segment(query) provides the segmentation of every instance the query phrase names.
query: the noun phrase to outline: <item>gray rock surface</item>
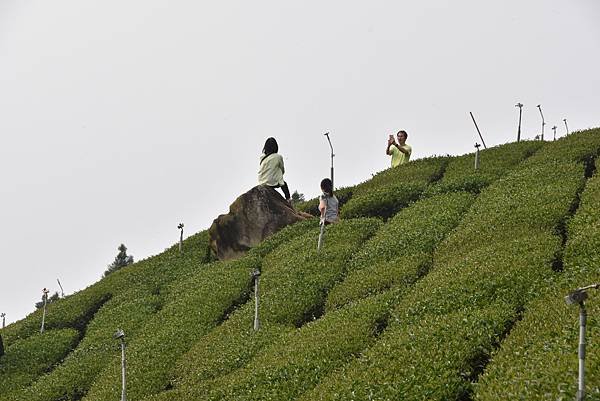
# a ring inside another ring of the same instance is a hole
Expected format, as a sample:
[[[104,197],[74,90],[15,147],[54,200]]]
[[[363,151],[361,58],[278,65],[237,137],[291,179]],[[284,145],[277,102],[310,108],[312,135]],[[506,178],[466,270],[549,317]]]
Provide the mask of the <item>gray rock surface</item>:
[[[220,260],[227,260],[237,258],[243,255],[252,247],[258,244],[264,239],[290,224],[312,217],[304,213],[295,211],[281,195],[275,189],[265,186],[257,186],[240,196],[232,203],[228,214],[221,215],[214,220],[209,230],[211,249]]]

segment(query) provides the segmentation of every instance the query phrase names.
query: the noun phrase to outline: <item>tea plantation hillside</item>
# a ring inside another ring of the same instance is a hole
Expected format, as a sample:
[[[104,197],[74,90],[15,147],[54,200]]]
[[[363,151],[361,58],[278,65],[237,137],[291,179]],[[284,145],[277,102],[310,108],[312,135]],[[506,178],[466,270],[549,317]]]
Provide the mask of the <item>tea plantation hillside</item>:
[[[254,400],[573,400],[577,389],[578,310],[563,301],[568,291],[600,280],[600,129],[591,129],[552,142],[530,141],[501,145],[481,152],[481,169],[474,171],[474,154],[426,158],[375,174],[371,180],[338,191],[343,221],[327,228],[323,250],[317,252],[318,222],[317,218],[286,227],[236,261],[218,262],[208,252],[208,232],[201,232],[184,241],[182,255],[177,246],[112,274],[89,287],[49,305],[45,333],[39,334],[40,310],[2,330],[5,353],[0,359],[0,401],[113,401],[121,398],[120,347],[111,335],[120,327],[127,333],[127,397],[129,401]],[[600,400],[600,293],[591,293],[588,303],[587,400]],[[251,271],[261,270],[260,306],[261,328],[253,331],[254,297]],[[301,204],[298,208],[316,215],[316,199]]]

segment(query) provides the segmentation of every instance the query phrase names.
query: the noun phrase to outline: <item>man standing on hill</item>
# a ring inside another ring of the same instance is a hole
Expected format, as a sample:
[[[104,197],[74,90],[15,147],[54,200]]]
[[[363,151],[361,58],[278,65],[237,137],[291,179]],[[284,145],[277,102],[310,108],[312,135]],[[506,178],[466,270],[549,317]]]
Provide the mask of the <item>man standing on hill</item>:
[[[412,150],[411,146],[409,146],[406,142],[408,135],[406,131],[400,130],[397,134],[398,143],[396,142],[393,135],[389,135],[388,143],[386,151],[386,154],[391,156],[391,166],[394,167],[404,164],[408,163]]]

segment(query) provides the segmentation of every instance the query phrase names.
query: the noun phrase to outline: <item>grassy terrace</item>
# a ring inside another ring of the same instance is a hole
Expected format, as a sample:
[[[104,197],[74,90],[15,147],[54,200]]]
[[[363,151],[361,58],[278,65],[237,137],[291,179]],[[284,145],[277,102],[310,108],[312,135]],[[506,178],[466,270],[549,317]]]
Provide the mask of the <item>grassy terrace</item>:
[[[220,400],[539,400],[575,398],[577,373],[578,309],[565,304],[564,295],[573,288],[600,281],[600,178],[595,173],[600,165],[600,128],[570,135],[556,142],[524,141],[481,151],[481,170],[473,170],[474,155],[431,157],[376,174],[371,180],[339,191],[343,222],[327,228],[324,251],[316,253],[317,219],[291,225],[263,242],[238,261],[217,262],[209,255],[206,231],[186,239],[182,256],[175,247],[122,270],[49,306],[46,333],[39,335],[40,311],[2,330],[6,354],[0,358],[0,401],[108,401],[120,398],[120,352],[111,334],[119,327],[126,331],[128,347],[128,399],[149,401]],[[600,294],[592,294],[588,302],[588,398],[600,400]],[[261,269],[261,331],[252,330],[254,307],[250,271]],[[298,208],[315,214],[317,201],[312,199]]]

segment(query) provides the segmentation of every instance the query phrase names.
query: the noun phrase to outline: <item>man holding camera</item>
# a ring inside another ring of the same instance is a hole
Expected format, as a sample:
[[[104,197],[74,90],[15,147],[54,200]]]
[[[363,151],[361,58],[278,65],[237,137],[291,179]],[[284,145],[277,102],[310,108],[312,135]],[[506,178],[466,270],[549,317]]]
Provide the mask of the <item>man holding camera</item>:
[[[412,148],[406,142],[408,135],[406,131],[400,130],[397,134],[397,143],[393,135],[389,135],[388,143],[386,151],[387,155],[391,156],[391,166],[394,167],[404,164],[408,163],[410,156],[412,152]]]

